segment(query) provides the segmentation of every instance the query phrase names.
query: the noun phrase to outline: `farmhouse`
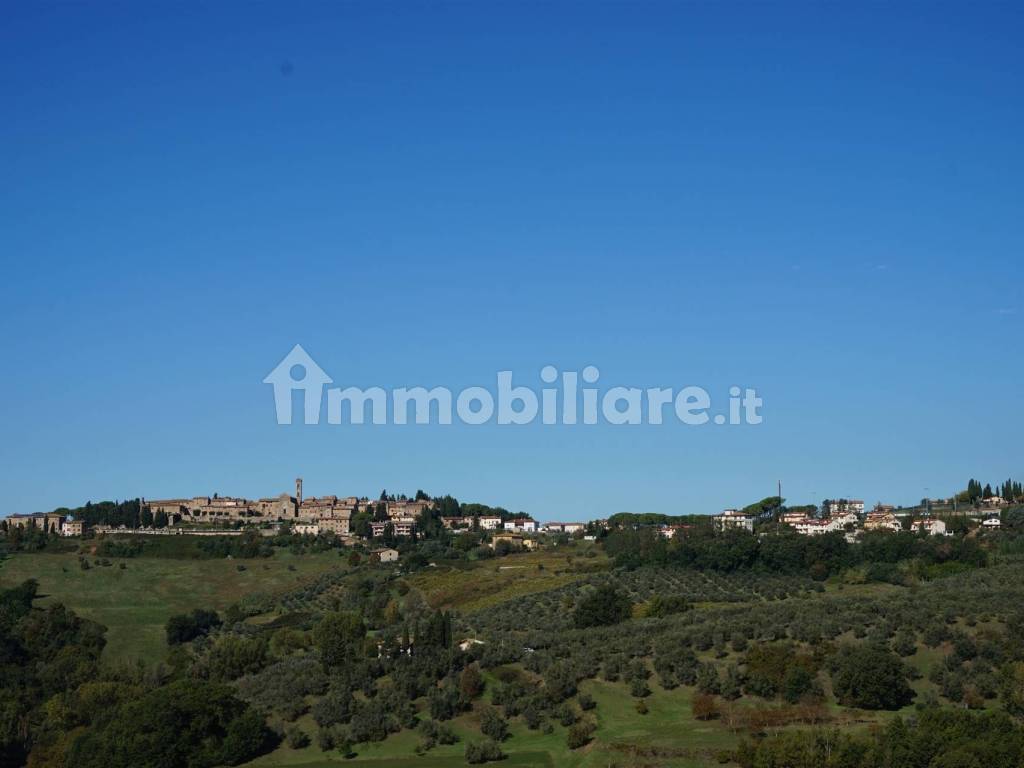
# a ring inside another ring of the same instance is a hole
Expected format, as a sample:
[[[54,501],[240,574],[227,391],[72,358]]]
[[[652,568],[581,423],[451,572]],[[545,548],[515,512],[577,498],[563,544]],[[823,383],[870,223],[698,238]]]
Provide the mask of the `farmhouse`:
[[[390,548],[383,548],[379,549],[376,549],[371,552],[371,555],[376,555],[381,563],[391,562],[395,562],[399,560],[399,553],[397,550]]]
[[[500,516],[481,516],[479,519],[479,525],[481,529],[488,530],[495,530],[500,528],[502,524],[502,520]]]
[[[496,549],[499,543],[506,542],[513,548],[519,548],[534,549],[536,540],[524,537],[520,534],[508,533],[496,533],[492,538],[490,545],[492,549]]]

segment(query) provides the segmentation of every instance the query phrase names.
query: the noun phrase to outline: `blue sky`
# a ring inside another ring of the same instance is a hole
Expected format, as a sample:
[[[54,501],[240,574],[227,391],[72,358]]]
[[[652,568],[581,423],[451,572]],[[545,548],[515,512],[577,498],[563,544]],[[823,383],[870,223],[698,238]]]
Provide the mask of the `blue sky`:
[[[990,5],[602,4],[66,4],[8,3],[0,30],[0,251],[3,279],[0,475],[4,515],[108,498],[214,493],[259,496],[285,491],[301,473],[308,494],[446,493],[550,518],[581,519],[622,511],[711,512],[769,495],[778,480],[794,503],[844,496],[903,503],[953,491],[973,475],[987,482],[1024,476],[1020,281],[1024,163],[1021,137],[1024,15],[1019,7]],[[277,426],[266,373],[298,342],[343,386],[492,385],[498,369],[536,386],[541,366],[600,367],[602,384],[759,388],[765,421],[756,427]]]

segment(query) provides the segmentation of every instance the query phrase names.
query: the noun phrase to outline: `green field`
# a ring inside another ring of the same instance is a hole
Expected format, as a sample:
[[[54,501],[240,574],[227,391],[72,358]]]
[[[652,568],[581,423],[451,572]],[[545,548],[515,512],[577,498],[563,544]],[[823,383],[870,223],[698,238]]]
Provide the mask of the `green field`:
[[[520,596],[552,589],[583,579],[590,573],[606,569],[610,565],[607,557],[598,549],[578,545],[574,547],[511,555],[507,557],[428,569],[416,574],[409,580],[411,585],[422,593],[428,604],[436,608],[457,609],[464,612],[470,612],[508,601]]]
[[[143,659],[151,662],[163,658],[167,651],[163,627],[170,616],[197,608],[224,609],[249,593],[272,593],[293,587],[307,579],[342,564],[336,552],[295,556],[284,550],[276,550],[273,558],[248,560],[216,559],[180,559],[160,557],[113,559],[114,565],[81,570],[77,554],[20,554],[0,561],[0,587],[10,587],[30,578],[38,580],[43,598],[39,603],[62,602],[83,617],[99,622],[108,628],[104,659],[113,662]]]

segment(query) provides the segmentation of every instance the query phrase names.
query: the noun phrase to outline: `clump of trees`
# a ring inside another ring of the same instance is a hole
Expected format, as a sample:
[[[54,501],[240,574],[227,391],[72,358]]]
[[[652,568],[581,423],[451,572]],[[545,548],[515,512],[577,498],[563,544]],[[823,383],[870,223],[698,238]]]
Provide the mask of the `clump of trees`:
[[[86,733],[74,741],[67,755],[67,768],[137,768],[141,765],[185,765],[203,768],[221,765],[238,765],[270,749],[275,743],[275,738],[266,726],[262,717],[234,696],[228,686],[191,680],[180,680],[154,690],[133,701],[126,702],[108,712]]]
[[[691,604],[687,599],[679,595],[666,595],[656,594],[647,604],[645,610],[645,615],[649,617],[662,618],[674,614],[682,613],[691,609]]]
[[[799,730],[780,732],[756,742],[745,742],[733,756],[742,768],[758,768],[783,765],[789,768],[872,768],[883,765],[893,768],[996,766],[1020,765],[1024,759],[1024,727],[1003,712],[980,713],[930,707],[920,712],[910,722],[897,716],[883,729],[852,734],[834,730]]]
[[[134,673],[107,669],[100,664],[105,628],[82,618],[58,604],[43,609],[32,607],[39,587],[32,580],[0,593],[0,765],[61,765],[71,768],[135,768],[142,765],[186,765],[201,768],[244,763],[272,748],[276,740],[260,716],[223,684],[191,677],[167,680]],[[210,624],[206,616],[193,623]]]
[[[172,616],[166,623],[165,628],[166,642],[171,646],[190,642],[200,637],[208,634],[223,623],[216,611],[196,609],[189,613]]]
[[[832,659],[830,665],[833,688],[839,702],[846,706],[868,709],[896,710],[912,702],[914,695],[907,678],[907,669],[902,660],[885,646],[868,643],[842,646]]]
[[[573,618],[574,625],[578,628],[585,628],[617,624],[631,617],[632,611],[632,604],[627,595],[620,592],[610,585],[605,584],[600,586],[590,594],[585,595],[581,598],[574,611]]]
[[[761,537],[738,529],[718,533],[706,527],[689,531],[688,535],[667,540],[654,528],[612,530],[605,540],[605,549],[618,566],[631,569],[647,566],[673,566],[720,573],[754,572],[777,574],[807,574],[817,581],[859,564],[892,564],[915,559],[928,566],[958,563],[970,569],[987,565],[987,552],[973,539],[920,536],[914,533],[865,532],[857,544],[848,543],[841,531],[815,536],[805,536],[791,530],[781,530]]]

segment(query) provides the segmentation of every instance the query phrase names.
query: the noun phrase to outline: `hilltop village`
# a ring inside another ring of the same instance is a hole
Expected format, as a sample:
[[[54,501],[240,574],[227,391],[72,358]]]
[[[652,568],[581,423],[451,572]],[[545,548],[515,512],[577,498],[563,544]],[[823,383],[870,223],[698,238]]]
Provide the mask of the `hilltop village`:
[[[788,507],[780,496],[769,497],[740,509],[727,509],[716,515],[619,514],[607,519],[569,522],[539,522],[525,513],[512,513],[500,507],[450,505],[451,497],[432,498],[420,490],[412,497],[382,493],[377,500],[366,497],[329,495],[305,498],[302,478],[296,478],[294,492],[256,499],[216,495],[166,499],[139,499],[111,506],[127,514],[109,514],[91,503],[77,510],[59,509],[49,513],[15,514],[0,521],[2,530],[31,528],[68,537],[121,532],[154,535],[239,535],[248,530],[258,530],[267,537],[285,530],[298,535],[365,539],[415,537],[427,510],[452,534],[476,531],[518,547],[531,548],[539,534],[562,534],[591,539],[612,527],[654,528],[667,539],[685,536],[688,531],[711,524],[718,531],[740,530],[750,532],[768,525],[784,526],[809,537],[840,531],[851,544],[865,531],[914,531],[937,536],[949,535],[951,520],[970,520],[986,529],[998,529],[1001,524],[999,512],[1016,498],[1020,489],[1010,483],[1003,490],[1010,500],[972,482],[967,493],[948,499],[923,499],[917,506],[903,507],[878,503],[868,511],[860,499],[826,499],[822,504]]]
[[[983,489],[974,481],[955,496],[902,507],[839,498],[801,506],[788,505],[780,494],[713,515],[621,513],[584,522],[540,522],[525,513],[424,493],[305,497],[300,479],[293,493],[252,500],[218,495],[105,502],[0,520],[0,625],[14,628],[5,672],[41,726],[13,745],[26,756],[0,765],[47,765],[67,751],[66,768],[131,768],[162,765],[328,765],[342,759],[360,765],[473,765],[503,760],[522,765],[578,765],[590,753],[615,766],[624,727],[638,735],[637,752],[653,737],[667,746],[642,766],[677,764],[660,758],[684,753],[694,768],[728,764],[744,768],[877,768],[872,739],[915,738],[899,748],[909,754],[946,733],[987,749],[1001,733],[1015,759],[895,764],[891,768],[1024,765],[1024,634],[1024,497],[1018,484]],[[208,761],[164,760],[150,735],[162,728],[162,743],[188,734],[179,756],[197,750],[196,726],[229,744]],[[838,738],[863,762],[831,762],[822,755]],[[210,712],[235,712],[242,724],[222,727]],[[152,665],[153,674],[127,676],[125,662]],[[83,744],[101,758],[75,763]],[[799,764],[788,759],[795,747],[810,756]],[[899,725],[901,709],[922,725]],[[66,692],[68,675],[85,675]],[[249,735],[236,750],[235,732]]]

